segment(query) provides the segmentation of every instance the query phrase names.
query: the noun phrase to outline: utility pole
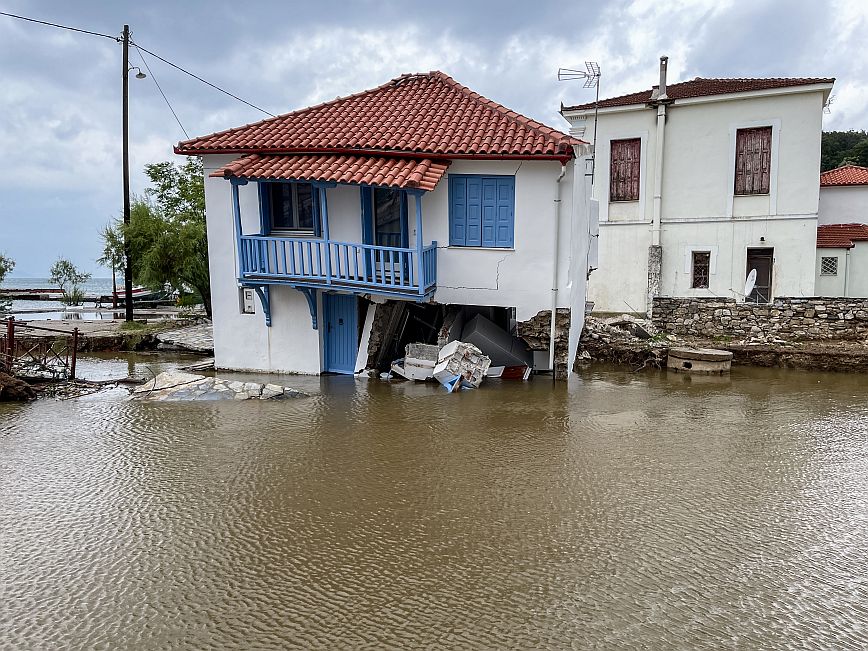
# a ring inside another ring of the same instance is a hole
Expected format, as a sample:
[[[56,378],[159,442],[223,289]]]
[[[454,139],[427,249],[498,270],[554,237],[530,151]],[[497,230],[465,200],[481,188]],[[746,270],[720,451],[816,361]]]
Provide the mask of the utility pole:
[[[130,194],[129,159],[129,145],[128,141],[129,121],[129,110],[128,85],[130,68],[129,63],[129,48],[130,34],[128,25],[124,25],[123,32],[123,72],[122,125],[122,150],[124,211],[123,215],[124,229],[124,253],[125,265],[124,278],[125,300],[125,322],[133,322],[133,313],[132,292],[133,288],[132,273],[132,260],[131,247],[127,230],[131,220]]]

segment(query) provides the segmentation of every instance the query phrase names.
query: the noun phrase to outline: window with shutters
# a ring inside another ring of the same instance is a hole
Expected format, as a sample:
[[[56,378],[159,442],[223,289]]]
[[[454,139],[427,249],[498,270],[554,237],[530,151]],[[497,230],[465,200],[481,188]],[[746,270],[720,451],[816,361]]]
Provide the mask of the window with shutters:
[[[821,257],[821,269],[820,271],[821,275],[825,275],[836,276],[838,272],[838,257]]]
[[[611,142],[610,175],[610,201],[638,201],[640,196],[641,138],[612,140]]]
[[[747,195],[768,194],[770,186],[771,158],[772,126],[766,127],[738,129],[736,136],[735,176],[735,195]]]
[[[708,251],[692,251],[692,279],[691,288],[709,288],[710,265],[711,253]]]
[[[259,185],[261,213],[265,232],[274,231],[290,231],[308,233],[320,236],[318,190],[309,183],[295,182],[261,182]]]
[[[449,174],[449,246],[466,246],[496,248],[513,248],[514,242],[515,176],[456,175]]]

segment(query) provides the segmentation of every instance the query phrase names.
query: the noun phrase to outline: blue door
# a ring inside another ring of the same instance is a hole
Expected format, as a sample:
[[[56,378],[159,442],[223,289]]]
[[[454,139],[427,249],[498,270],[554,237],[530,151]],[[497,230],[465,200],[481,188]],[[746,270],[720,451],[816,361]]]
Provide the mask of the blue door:
[[[325,326],[324,339],[325,348],[324,355],[324,361],[325,371],[346,374],[354,374],[358,348],[357,302],[355,295],[341,294],[323,294],[323,306]]]

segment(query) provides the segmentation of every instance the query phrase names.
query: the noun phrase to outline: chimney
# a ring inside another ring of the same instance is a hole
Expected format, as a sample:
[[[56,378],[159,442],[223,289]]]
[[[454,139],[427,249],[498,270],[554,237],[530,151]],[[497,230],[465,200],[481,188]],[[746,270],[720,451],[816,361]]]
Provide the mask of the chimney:
[[[660,77],[658,99],[668,99],[666,82],[668,61],[668,56],[660,56]]]

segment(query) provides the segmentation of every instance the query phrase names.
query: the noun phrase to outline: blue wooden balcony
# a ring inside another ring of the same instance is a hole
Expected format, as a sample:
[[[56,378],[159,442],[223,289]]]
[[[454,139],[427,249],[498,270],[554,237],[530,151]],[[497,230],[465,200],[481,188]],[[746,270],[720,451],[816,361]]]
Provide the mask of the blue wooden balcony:
[[[424,300],[433,294],[436,284],[437,242],[421,247],[421,253],[415,248],[370,245],[358,243],[342,242],[310,237],[303,238],[266,235],[242,235],[239,239],[239,258],[240,280],[247,283],[285,284],[297,287],[369,293],[416,300]]]

